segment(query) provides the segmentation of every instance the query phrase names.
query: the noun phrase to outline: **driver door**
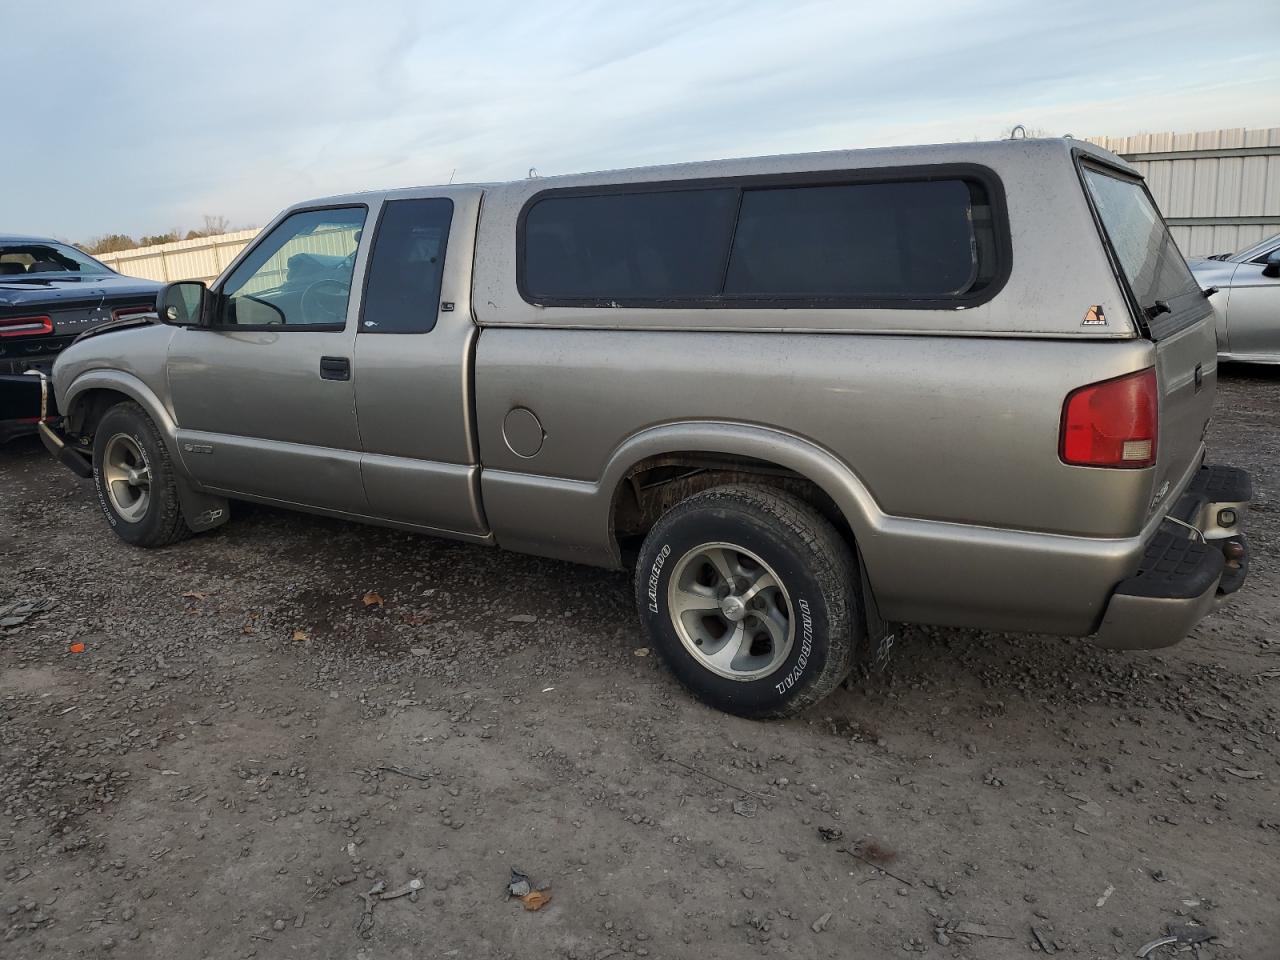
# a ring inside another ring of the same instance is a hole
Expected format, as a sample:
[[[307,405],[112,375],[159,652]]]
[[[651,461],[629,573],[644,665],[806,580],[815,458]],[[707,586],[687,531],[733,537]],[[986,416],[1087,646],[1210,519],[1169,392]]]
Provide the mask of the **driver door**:
[[[357,428],[351,362],[355,323],[347,317],[352,286],[363,270],[361,238],[368,208],[354,205],[291,212],[267,231],[214,293],[216,312],[208,326],[178,328],[170,343],[167,371],[182,460],[193,477],[208,489],[226,494],[345,513],[365,514],[367,505],[360,474],[361,445]]]

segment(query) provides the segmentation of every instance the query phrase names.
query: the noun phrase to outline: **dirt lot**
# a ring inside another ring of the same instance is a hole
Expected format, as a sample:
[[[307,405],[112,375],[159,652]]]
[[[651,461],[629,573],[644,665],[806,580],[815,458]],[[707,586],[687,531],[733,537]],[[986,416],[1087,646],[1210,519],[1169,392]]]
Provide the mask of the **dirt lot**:
[[[887,957],[916,951],[942,957],[1129,956],[1172,924],[1203,923],[1218,939],[1182,954],[1215,960],[1280,958],[1280,373],[1226,371],[1211,455],[1254,471],[1253,573],[1244,593],[1179,646],[1159,654],[1108,653],[1076,640],[909,629],[887,673],[859,680],[800,720],[763,726],[700,707],[640,645],[626,576],[245,505],[223,530],[157,553],[132,550],[108,532],[89,488],[26,441],[0,449],[0,606],[35,602],[25,622],[0,629],[0,956],[348,958]],[[503,896],[514,864],[552,896],[537,913]],[[366,918],[362,898],[378,880],[390,889],[420,876],[416,897],[379,901]]]

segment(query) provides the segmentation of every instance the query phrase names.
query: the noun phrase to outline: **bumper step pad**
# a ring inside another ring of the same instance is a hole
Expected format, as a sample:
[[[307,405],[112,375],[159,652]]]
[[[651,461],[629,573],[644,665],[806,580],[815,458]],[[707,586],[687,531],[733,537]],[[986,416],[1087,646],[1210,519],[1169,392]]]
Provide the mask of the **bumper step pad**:
[[[1136,574],[1119,584],[1116,593],[1153,598],[1186,599],[1197,597],[1213,587],[1222,575],[1225,561],[1223,553],[1217,546],[1186,536],[1185,532],[1174,533],[1162,530],[1158,532],[1147,547]]]
[[[1249,503],[1252,499],[1252,486],[1249,474],[1242,469],[1223,465],[1209,465],[1202,468],[1193,479],[1188,488],[1189,493],[1201,495],[1210,503]]]

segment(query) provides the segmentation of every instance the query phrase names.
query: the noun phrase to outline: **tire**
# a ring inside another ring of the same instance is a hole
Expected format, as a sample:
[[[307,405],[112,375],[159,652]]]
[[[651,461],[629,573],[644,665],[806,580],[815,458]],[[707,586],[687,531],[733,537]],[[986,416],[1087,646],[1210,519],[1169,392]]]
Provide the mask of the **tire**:
[[[682,502],[661,517],[643,541],[636,573],[636,600],[648,638],[683,685],[703,701],[726,712],[757,720],[794,715],[832,692],[848,674],[865,637],[854,554],[832,525],[808,504],[791,494],[765,487],[734,485],[709,489]]]
[[[139,405],[133,402],[122,402],[108,409],[99,422],[94,436],[93,477],[100,506],[111,528],[123,541],[139,547],[161,547],[185,538],[191,533],[182,516],[175,474],[168,451],[153,421]]]

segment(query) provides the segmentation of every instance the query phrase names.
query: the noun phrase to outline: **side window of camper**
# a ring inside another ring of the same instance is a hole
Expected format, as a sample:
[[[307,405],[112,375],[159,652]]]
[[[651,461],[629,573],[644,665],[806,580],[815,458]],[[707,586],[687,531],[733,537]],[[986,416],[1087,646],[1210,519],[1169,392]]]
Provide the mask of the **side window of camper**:
[[[609,192],[553,191],[532,200],[521,219],[518,282],[524,299],[541,305],[678,307],[682,306],[769,307],[945,306],[979,296],[996,280],[1001,268],[995,208],[983,181],[958,176],[953,178],[901,179],[878,182],[768,183],[756,178],[731,185],[606,188]]]
[[[531,297],[546,301],[585,300],[601,302],[711,297],[720,292],[725,257],[738,198],[735,189],[689,189],[579,196],[551,196],[531,206],[524,220],[524,283]]]
[[[972,290],[978,277],[978,254],[968,185],[960,180],[793,187],[744,191],[724,293],[731,297],[838,298],[932,298],[964,295]]]

